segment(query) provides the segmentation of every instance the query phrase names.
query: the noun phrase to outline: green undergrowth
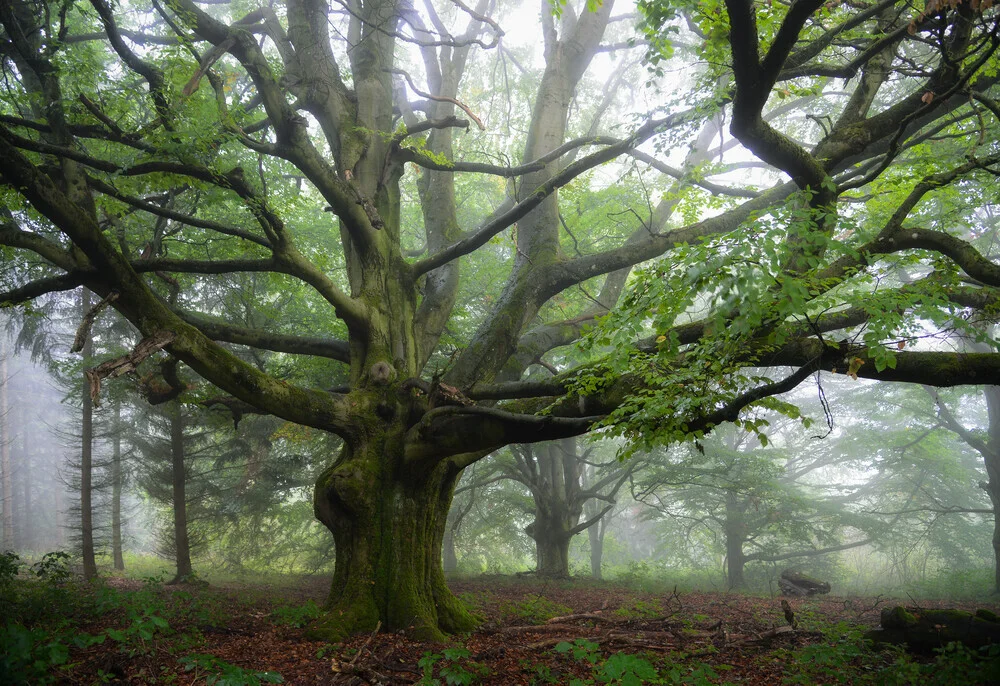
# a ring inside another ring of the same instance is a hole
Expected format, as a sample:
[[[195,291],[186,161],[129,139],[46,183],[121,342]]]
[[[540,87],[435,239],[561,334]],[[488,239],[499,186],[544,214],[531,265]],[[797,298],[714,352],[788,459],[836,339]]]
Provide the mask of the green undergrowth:
[[[566,661],[584,665],[588,668],[589,675],[585,677],[574,677],[567,680],[565,676],[549,673],[536,679],[536,683],[565,683],[571,686],[589,686],[603,684],[629,686],[672,684],[707,684],[728,683],[721,680],[724,672],[732,668],[728,665],[712,665],[696,660],[678,660],[670,656],[616,652],[606,657],[600,652],[598,643],[585,639],[577,639],[572,642],[560,642],[553,650]]]
[[[772,662],[777,661],[784,664],[786,673],[783,683],[806,686],[819,683],[828,684],[869,684],[873,686],[951,686],[957,684],[1000,684],[1000,645],[989,646],[979,651],[952,642],[929,658],[917,658],[899,647],[887,646],[876,649],[863,637],[861,628],[840,622],[823,630],[823,641],[793,649],[780,649],[760,658]]]
[[[418,666],[422,671],[422,678],[414,684],[418,686],[471,686],[480,682],[482,678],[490,674],[489,668],[485,665],[472,659],[470,651],[463,647],[450,647],[439,653],[426,652],[418,662]]]
[[[135,676],[150,683],[170,683],[177,680],[177,669],[193,673],[196,683],[231,686],[282,682],[281,675],[267,672],[253,672],[196,651],[204,642],[201,631],[225,626],[231,621],[232,602],[219,594],[203,592],[205,586],[164,587],[165,570],[146,569],[155,573],[142,579],[139,588],[121,588],[111,580],[99,578],[87,584],[70,572],[71,555],[61,552],[48,553],[30,564],[11,551],[0,554],[0,678],[2,685],[41,685],[78,681],[81,670],[88,671],[80,658],[97,645],[107,649],[100,665],[93,665],[84,681],[98,683],[121,682],[127,678],[121,665],[139,663],[159,665],[156,675],[145,671]]]
[[[555,617],[573,614],[572,608],[552,601],[540,595],[534,594],[526,594],[520,600],[503,602],[499,607],[501,614],[509,619],[522,621],[532,624],[539,624]]]

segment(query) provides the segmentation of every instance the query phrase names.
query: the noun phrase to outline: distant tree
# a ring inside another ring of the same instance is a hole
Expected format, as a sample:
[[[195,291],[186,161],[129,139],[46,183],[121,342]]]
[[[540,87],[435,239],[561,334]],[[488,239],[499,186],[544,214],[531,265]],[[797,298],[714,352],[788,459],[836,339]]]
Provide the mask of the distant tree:
[[[1000,520],[997,515],[1000,511],[1000,386],[987,386],[982,388],[982,396],[986,405],[986,419],[984,428],[969,428],[949,406],[940,393],[935,388],[925,387],[934,401],[941,424],[947,429],[955,434],[982,457],[987,479],[978,481],[978,486],[989,496],[994,523],[992,541],[994,560],[994,591],[1000,594]],[[982,509],[963,507],[954,503],[947,503],[942,506],[957,513],[979,511]]]
[[[92,390],[88,383],[81,379],[80,389],[81,397],[80,441],[81,450],[79,491],[80,515],[80,537],[84,580],[90,580],[97,576],[94,535],[93,502],[94,489],[93,481],[94,471],[93,458],[94,436],[93,399]],[[82,354],[84,365],[89,366],[93,357],[93,342],[89,327],[82,331],[82,339],[74,344]],[[82,321],[90,314],[91,309],[90,290],[85,288],[81,290],[80,315]]]
[[[125,569],[124,559],[123,538],[122,498],[125,479],[125,469],[123,463],[122,438],[122,404],[120,398],[115,398],[113,402],[114,412],[111,428],[112,453],[111,462],[112,501],[111,505],[112,511],[111,516],[113,569],[121,571]]]
[[[594,449],[582,451],[576,438],[570,438],[541,444],[511,446],[508,457],[500,461],[502,474],[528,488],[534,504],[534,519],[524,530],[535,541],[537,574],[545,577],[564,578],[569,576],[569,548],[573,537],[597,524],[614,507],[616,495],[631,473],[640,465],[638,459],[625,464],[612,457],[588,470],[594,455]],[[586,507],[589,502],[600,503],[598,510],[580,521]]]
[[[722,542],[728,588],[739,589],[746,587],[745,567],[751,563],[789,562],[870,544],[873,539],[863,533],[862,524],[869,528],[878,522],[867,521],[844,507],[850,496],[844,494],[843,485],[816,477],[831,466],[845,469],[854,461],[838,453],[835,446],[816,447],[785,434],[777,440],[785,445],[762,445],[753,432],[722,427],[696,445],[674,449],[667,454],[650,460],[652,466],[637,478],[635,497],[662,516],[688,520],[690,529],[698,526],[710,529]]]

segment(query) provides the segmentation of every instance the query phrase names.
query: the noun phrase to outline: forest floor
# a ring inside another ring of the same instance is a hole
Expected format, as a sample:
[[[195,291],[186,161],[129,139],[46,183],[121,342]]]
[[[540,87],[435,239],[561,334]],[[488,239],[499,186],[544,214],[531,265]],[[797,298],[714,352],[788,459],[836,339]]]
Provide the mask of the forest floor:
[[[109,576],[98,585],[87,614],[65,628],[62,640],[54,633],[31,633],[28,639],[38,645],[17,647],[29,662],[34,654],[52,657],[54,645],[66,645],[65,659],[54,658],[46,676],[56,683],[85,684],[101,683],[236,684],[477,684],[503,686],[538,684],[871,684],[991,683],[1000,668],[963,649],[916,660],[897,649],[877,651],[860,638],[862,631],[878,626],[880,610],[899,604],[974,610],[990,604],[901,599],[822,596],[789,600],[797,626],[789,626],[779,598],[716,592],[640,592],[614,583],[585,580],[547,581],[533,578],[485,577],[451,582],[453,591],[484,618],[480,628],[447,644],[416,642],[399,633],[376,632],[333,645],[307,639],[306,630],[328,590],[327,579],[305,578],[283,588],[245,583],[225,585],[166,585]],[[19,637],[7,634],[8,653]]]

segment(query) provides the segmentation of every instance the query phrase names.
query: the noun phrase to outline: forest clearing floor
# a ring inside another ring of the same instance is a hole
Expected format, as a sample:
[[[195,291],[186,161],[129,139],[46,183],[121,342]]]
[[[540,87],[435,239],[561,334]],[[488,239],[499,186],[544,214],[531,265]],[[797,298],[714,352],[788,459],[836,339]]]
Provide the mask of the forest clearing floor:
[[[71,585],[71,595],[44,599],[51,611],[53,601],[89,608],[58,630],[25,629],[21,638],[4,626],[0,644],[15,668],[22,652],[22,673],[28,683],[236,684],[482,684],[488,686],[542,684],[951,684],[1000,683],[1000,658],[994,650],[990,659],[959,648],[918,660],[897,649],[874,650],[860,633],[878,625],[880,610],[899,604],[927,608],[1000,609],[996,603],[943,602],[882,597],[818,597],[789,599],[796,627],[789,626],[780,598],[717,592],[643,592],[609,582],[489,576],[451,581],[451,589],[484,619],[479,629],[445,644],[414,641],[399,633],[374,632],[334,645],[307,639],[307,628],[328,592],[328,580],[312,577],[282,588],[245,583],[210,586],[201,583],[172,585],[109,576],[93,586],[70,583],[48,588],[57,595]],[[38,660],[51,660],[44,677],[30,672],[40,668]]]

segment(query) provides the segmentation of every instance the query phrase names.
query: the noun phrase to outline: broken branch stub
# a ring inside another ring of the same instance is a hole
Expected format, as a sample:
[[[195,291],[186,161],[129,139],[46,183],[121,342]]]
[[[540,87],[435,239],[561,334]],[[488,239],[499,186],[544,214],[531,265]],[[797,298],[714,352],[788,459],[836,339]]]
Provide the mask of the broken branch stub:
[[[159,331],[140,341],[131,352],[119,357],[105,362],[83,372],[89,385],[91,399],[95,407],[99,405],[99,396],[102,379],[113,378],[129,373],[135,372],[140,364],[156,352],[172,342],[176,336],[172,331]]]

